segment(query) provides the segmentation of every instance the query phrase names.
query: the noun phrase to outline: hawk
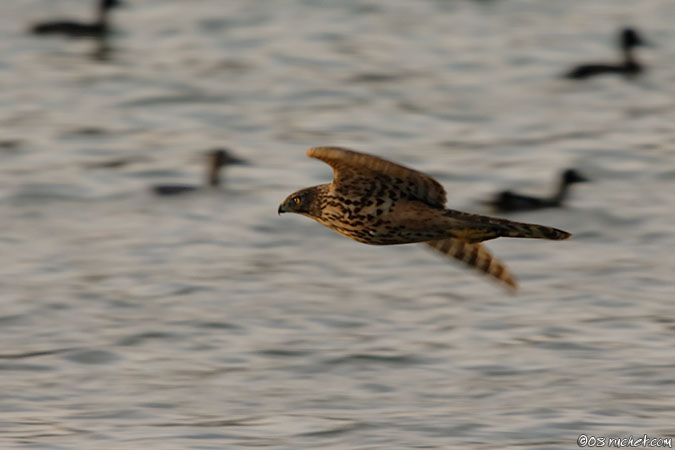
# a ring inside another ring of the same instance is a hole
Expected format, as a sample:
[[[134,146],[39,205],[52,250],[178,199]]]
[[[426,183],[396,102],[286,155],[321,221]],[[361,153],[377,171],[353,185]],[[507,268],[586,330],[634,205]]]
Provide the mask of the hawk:
[[[501,237],[534,238],[556,240],[568,239],[572,234],[554,228],[462,212],[445,208],[446,192],[440,184],[430,176],[375,156],[337,147],[314,147],[307,150],[307,156],[318,159],[328,164],[334,171],[333,182],[300,190],[288,196],[278,208],[278,213],[295,213],[307,216],[342,235],[362,243],[373,245],[387,245],[421,243],[479,270],[499,281],[515,291],[518,285],[505,266],[488,252],[480,242]]]

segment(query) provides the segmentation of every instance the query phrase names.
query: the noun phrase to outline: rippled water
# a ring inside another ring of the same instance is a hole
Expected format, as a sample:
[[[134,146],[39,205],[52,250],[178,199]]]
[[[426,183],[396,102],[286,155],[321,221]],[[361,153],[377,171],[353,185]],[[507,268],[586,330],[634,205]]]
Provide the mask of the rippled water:
[[[674,226],[675,220],[675,4],[670,0],[481,1],[190,1],[144,0],[114,12],[116,31],[104,56],[93,42],[35,38],[24,33],[29,23],[50,17],[90,15],[88,1],[23,0],[4,4],[0,22],[0,277],[0,447],[5,448],[93,449],[274,447],[279,448],[576,448],[576,436],[674,436],[675,364]],[[576,186],[568,208],[510,216],[572,231],[574,238],[563,242],[499,240],[487,244],[518,276],[522,290],[514,297],[486,279],[417,246],[369,247],[347,240],[301,216],[276,216],[277,205],[292,190],[331,179],[330,168],[303,155],[306,148],[330,143],[375,153],[432,174],[448,189],[450,207],[485,213],[479,202],[503,187],[542,193],[552,190],[555,174],[564,167],[576,166],[594,182]],[[614,33],[625,23],[638,27],[656,45],[639,53],[649,71],[634,81],[608,77],[575,84],[558,76],[574,63],[615,58]],[[148,186],[164,181],[200,182],[203,150],[225,145],[251,164],[228,169],[225,187],[176,198],[154,198]]]

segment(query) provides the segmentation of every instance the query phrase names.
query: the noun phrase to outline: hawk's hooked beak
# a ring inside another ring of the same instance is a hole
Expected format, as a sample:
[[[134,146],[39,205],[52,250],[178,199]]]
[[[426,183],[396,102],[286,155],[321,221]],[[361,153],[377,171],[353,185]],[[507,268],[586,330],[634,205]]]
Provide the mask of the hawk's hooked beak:
[[[282,214],[283,213],[287,212],[283,204],[281,204],[278,209],[278,215]]]

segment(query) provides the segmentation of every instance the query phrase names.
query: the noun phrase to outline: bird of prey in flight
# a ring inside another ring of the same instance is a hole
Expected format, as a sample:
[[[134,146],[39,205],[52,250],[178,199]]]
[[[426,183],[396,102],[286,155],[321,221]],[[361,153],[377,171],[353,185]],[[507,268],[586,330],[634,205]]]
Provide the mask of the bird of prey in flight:
[[[307,150],[307,156],[318,159],[330,165],[334,172],[332,183],[302,189],[288,196],[278,208],[279,214],[288,212],[305,215],[344,236],[365,244],[382,245],[421,243],[479,270],[501,282],[514,291],[518,285],[504,264],[491,255],[480,242],[501,237],[528,238],[559,240],[570,238],[570,233],[550,227],[467,213],[445,208],[446,192],[440,184],[430,176],[375,156],[337,147],[314,147]]]

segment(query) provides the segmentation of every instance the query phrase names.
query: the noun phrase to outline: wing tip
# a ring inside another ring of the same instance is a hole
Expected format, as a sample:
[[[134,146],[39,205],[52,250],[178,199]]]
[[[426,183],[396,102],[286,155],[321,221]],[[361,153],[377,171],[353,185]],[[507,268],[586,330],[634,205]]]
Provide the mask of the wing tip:
[[[306,152],[307,157],[316,158],[324,157],[328,154],[331,154],[332,157],[334,157],[338,154],[350,153],[354,153],[353,151],[345,148],[334,146],[315,146],[317,147],[310,147]]]
[[[519,288],[518,282],[517,281],[510,272],[507,267],[496,258],[492,257],[497,266],[499,270],[497,272],[489,271],[483,273],[487,276],[492,280],[501,284],[510,294],[515,295]]]

